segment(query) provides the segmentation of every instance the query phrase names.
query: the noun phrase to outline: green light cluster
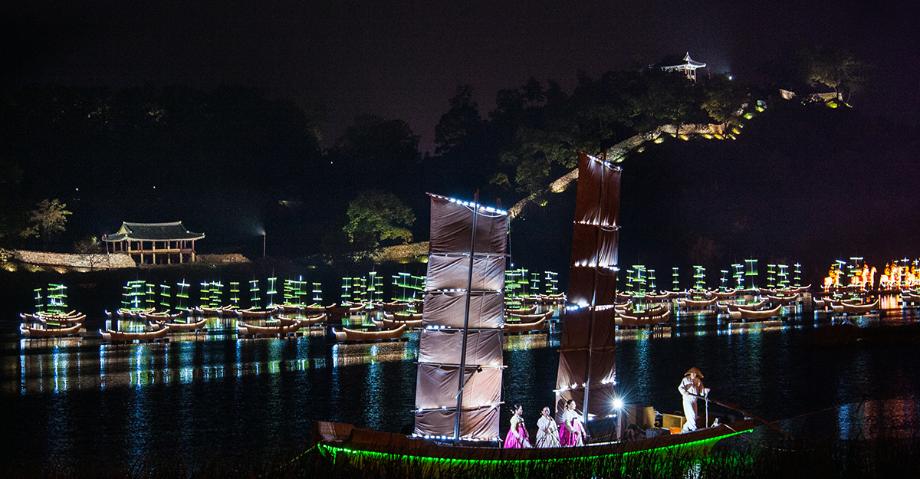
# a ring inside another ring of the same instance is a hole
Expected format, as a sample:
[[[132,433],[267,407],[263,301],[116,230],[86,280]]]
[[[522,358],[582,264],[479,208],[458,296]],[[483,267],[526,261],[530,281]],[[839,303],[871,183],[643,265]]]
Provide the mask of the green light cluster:
[[[599,477],[622,476],[630,472],[630,467],[641,461],[663,474],[684,468],[687,460],[696,459],[704,455],[718,442],[730,437],[751,432],[752,428],[710,438],[634,451],[599,454],[590,454],[590,447],[584,447],[586,454],[581,456],[516,459],[483,459],[447,458],[365,450],[320,443],[315,446],[317,454],[335,466],[346,468],[371,478],[377,472],[386,471],[391,474],[403,474],[407,477],[526,477],[531,474],[559,473],[561,477],[569,477],[572,473],[582,477]],[[502,449],[482,450],[483,454],[502,455]]]

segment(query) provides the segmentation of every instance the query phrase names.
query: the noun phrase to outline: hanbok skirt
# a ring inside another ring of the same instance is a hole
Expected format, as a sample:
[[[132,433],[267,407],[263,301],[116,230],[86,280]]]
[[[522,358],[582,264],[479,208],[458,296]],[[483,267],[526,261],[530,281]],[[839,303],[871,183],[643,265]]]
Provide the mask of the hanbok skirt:
[[[515,435],[513,430],[509,430],[506,436],[503,447],[506,448],[528,448],[532,447],[529,440],[528,434],[525,427],[522,425],[518,427],[518,434],[520,439]]]

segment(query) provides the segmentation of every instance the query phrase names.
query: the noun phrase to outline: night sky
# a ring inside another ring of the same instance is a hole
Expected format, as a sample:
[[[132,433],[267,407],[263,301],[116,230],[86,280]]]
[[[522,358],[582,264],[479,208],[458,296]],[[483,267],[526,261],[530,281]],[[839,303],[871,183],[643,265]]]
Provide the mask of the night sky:
[[[864,110],[911,122],[920,101],[920,65],[909,2],[734,2],[712,1],[573,2],[427,1],[313,1],[235,2],[210,0],[195,2],[161,1],[27,2],[4,6],[0,21],[3,64],[7,66],[3,81],[14,84],[51,83],[116,87],[181,84],[206,88],[230,83],[262,87],[271,95],[293,99],[303,107],[325,112],[324,142],[331,143],[356,115],[369,113],[406,120],[422,138],[422,149],[431,148],[434,127],[458,84],[472,84],[483,109],[491,108],[496,90],[522,84],[530,77],[558,80],[563,86],[573,86],[578,70],[594,75],[613,69],[632,68],[689,50],[695,59],[710,63],[712,73],[731,71],[740,78],[755,78],[774,61],[802,45],[827,45],[851,50],[874,66],[872,87],[853,100]]]

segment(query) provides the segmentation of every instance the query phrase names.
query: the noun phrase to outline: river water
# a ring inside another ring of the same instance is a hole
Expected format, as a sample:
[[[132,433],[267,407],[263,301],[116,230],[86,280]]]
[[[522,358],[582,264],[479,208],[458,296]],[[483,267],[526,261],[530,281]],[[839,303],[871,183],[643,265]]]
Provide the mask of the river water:
[[[18,473],[43,473],[51,465],[57,471],[122,471],[155,458],[181,464],[191,472],[210,463],[239,464],[288,459],[308,446],[312,420],[346,421],[382,430],[401,431],[411,428],[416,374],[417,332],[404,342],[369,345],[341,345],[328,341],[321,333],[294,339],[237,339],[233,333],[178,337],[167,343],[111,345],[94,338],[22,341],[15,333],[0,336],[0,416],[9,441],[1,462]],[[741,405],[763,418],[778,419],[863,400],[898,398],[916,416],[920,402],[920,358],[916,342],[827,344],[816,340],[831,324],[807,314],[779,323],[732,329],[714,322],[685,321],[662,336],[626,335],[617,341],[617,382],[628,403],[651,404],[661,411],[677,411],[680,405],[676,386],[685,370],[694,364],[703,370],[713,396]],[[542,405],[551,405],[558,358],[558,332],[509,337],[505,347],[504,401],[523,403],[526,420],[532,425]]]

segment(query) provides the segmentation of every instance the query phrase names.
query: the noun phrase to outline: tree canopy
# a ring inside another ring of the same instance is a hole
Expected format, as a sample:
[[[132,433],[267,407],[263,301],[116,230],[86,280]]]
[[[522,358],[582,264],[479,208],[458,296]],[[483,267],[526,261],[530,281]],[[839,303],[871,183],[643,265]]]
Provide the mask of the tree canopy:
[[[19,232],[22,238],[39,238],[46,243],[55,236],[65,231],[68,220],[68,217],[73,213],[68,209],[66,204],[56,198],[54,199],[45,199],[40,201],[33,210],[29,212],[28,219],[28,226]]]
[[[398,244],[412,242],[412,234],[409,229],[415,221],[415,216],[411,209],[391,193],[374,190],[369,190],[361,193],[349,203],[347,211],[347,222],[343,230],[349,241],[356,249],[361,250],[374,249],[382,243]]]

